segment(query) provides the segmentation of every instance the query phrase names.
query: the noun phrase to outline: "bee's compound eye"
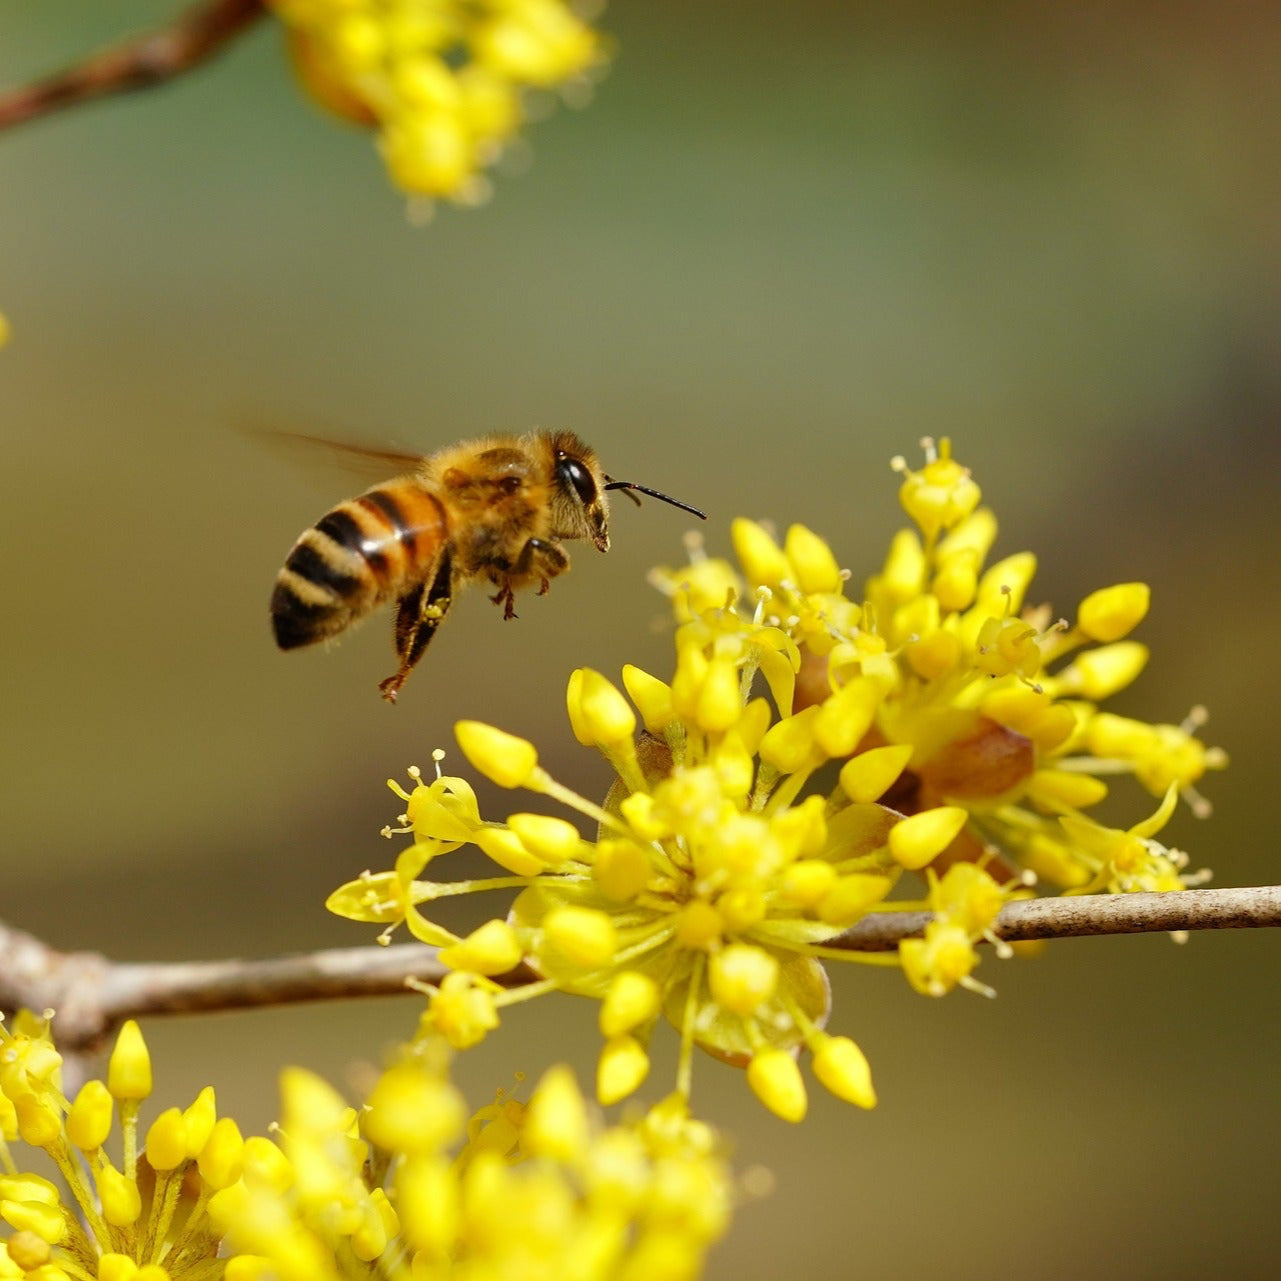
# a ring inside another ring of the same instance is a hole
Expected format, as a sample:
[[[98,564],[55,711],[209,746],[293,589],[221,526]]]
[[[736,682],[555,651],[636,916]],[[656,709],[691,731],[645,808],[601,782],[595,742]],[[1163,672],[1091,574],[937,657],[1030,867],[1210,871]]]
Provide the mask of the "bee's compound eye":
[[[589,471],[578,461],[566,455],[561,455],[557,463],[558,473],[562,480],[570,485],[584,505],[592,503],[597,497],[596,485]]]

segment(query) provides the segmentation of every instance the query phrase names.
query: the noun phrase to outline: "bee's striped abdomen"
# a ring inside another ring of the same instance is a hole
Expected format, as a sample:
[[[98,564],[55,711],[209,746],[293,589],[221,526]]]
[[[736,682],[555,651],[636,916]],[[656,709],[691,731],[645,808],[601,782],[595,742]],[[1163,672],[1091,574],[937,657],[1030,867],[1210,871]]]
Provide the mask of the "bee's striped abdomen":
[[[445,512],[436,497],[413,481],[395,481],[378,487],[333,509],[299,538],[278,575],[270,609],[276,641],[281,649],[291,649],[333,636],[379,605],[398,597],[432,571],[447,535]]]

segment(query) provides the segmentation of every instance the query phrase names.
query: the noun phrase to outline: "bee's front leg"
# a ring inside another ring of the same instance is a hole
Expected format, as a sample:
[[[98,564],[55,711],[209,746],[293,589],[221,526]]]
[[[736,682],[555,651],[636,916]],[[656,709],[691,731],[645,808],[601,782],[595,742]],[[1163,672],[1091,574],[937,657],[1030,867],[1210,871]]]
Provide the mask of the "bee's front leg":
[[[516,588],[536,579],[540,581],[539,596],[549,591],[550,580],[566,571],[570,564],[569,556],[559,543],[535,537],[528,540],[500,586],[499,592],[492,598],[494,602],[504,604],[504,619],[514,618],[513,593]]]
[[[549,587],[550,579],[567,571],[570,565],[569,556],[559,543],[534,537],[526,542],[513,568],[513,576],[530,578],[537,577],[541,580],[540,595],[545,594]]]

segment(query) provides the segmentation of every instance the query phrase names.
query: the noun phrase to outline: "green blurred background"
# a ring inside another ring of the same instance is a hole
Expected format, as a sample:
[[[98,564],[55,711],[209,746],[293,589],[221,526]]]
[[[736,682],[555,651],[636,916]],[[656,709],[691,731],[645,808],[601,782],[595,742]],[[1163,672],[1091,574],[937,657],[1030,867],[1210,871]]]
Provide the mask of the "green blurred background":
[[[1281,411],[1280,18],[1273,5],[858,5],[616,3],[604,17],[620,52],[594,103],[533,127],[528,171],[499,177],[493,204],[410,228],[366,136],[323,118],[297,94],[267,26],[179,84],[42,120],[0,138],[0,303],[16,334],[0,358],[3,587],[0,915],[58,944],[133,959],[263,954],[369,940],[320,907],[331,887],[394,853],[376,833],[398,810],[382,782],[451,740],[454,719],[478,716],[537,739],[553,772],[591,793],[606,771],[574,745],[563,718],[563,680],[574,665],[669,671],[669,633],[645,568],[681,559],[686,517],[661,505],[617,503],[610,557],[579,550],[574,572],[505,627],[479,593],[461,603],[394,710],[374,687],[391,669],[388,622],[370,623],[333,652],[276,653],[264,612],[274,573],[298,532],[359,486],[337,471],[293,465],[235,432],[246,421],[430,448],[481,431],[568,425],[597,446],[609,469],[708,507],[710,547],[723,551],[733,514],[803,521],[830,538],[858,580],[875,569],[900,518],[887,461],[926,434],[951,434],[1003,521],[999,550],[1041,554],[1034,593],[1066,612],[1092,587],[1138,577],[1154,584],[1150,668],[1119,709],[1173,722],[1202,700],[1234,766],[1205,784],[1217,815],[1166,829],[1225,885],[1276,882],[1271,813]],[[700,1061],[695,1104],[735,1135],[739,1162],[773,1169],[775,1195],[745,1208],[711,1276],[1183,1277],[1275,1275],[1279,937],[1247,932],[1066,942],[1034,962],[982,965],[1001,996],[923,1001],[893,972],[839,974],[834,1024],[858,1037],[873,1061],[882,1104],[868,1115],[814,1097],[810,1123],[794,1130],[762,1113],[734,1071]],[[210,1080],[247,1130],[273,1117],[276,1067],[300,1060],[339,1080],[409,1032],[419,1007],[409,999],[148,1023],[164,1106]],[[5,0],[0,6],[0,83],[15,84],[174,11],[171,0]],[[535,1003],[459,1066],[476,1099],[568,1052],[588,1072],[597,1046],[593,1008],[568,998]],[[670,1082],[672,1036],[662,1037],[651,1098]],[[1154,803],[1135,792],[1123,812],[1133,821]]]

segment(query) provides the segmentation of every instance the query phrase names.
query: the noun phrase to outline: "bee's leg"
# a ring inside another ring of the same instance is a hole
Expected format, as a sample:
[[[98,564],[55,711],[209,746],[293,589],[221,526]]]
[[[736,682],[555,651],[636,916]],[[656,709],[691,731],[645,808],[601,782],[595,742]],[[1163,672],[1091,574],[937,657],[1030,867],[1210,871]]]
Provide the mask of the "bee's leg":
[[[539,538],[530,538],[524,546],[513,568],[517,575],[537,575],[542,579],[538,595],[545,594],[549,589],[551,579],[568,570],[570,563],[569,556],[559,543]]]
[[[452,569],[450,557],[447,552],[440,559],[430,580],[425,580],[400,599],[395,624],[395,646],[401,661],[397,673],[379,683],[383,698],[393,703],[410,672],[420,659],[452,603]]]
[[[504,621],[510,620],[516,617],[514,606],[514,591],[508,579],[490,599],[491,603],[504,605]]]

